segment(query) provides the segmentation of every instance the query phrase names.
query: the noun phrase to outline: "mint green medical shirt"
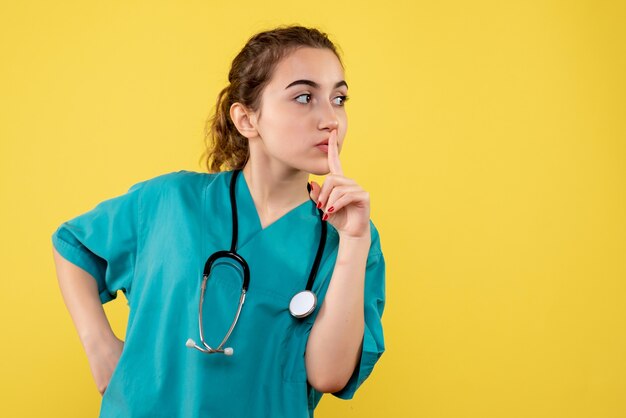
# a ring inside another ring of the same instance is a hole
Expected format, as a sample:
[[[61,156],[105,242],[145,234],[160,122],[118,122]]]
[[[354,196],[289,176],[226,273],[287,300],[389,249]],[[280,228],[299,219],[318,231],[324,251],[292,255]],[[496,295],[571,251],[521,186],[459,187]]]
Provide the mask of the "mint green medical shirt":
[[[314,201],[307,201],[263,229],[244,176],[239,174],[236,187],[239,224],[238,253],[246,259],[251,271],[249,289],[239,321],[226,346],[233,347],[235,355],[205,354],[184,345],[189,337],[199,342],[198,311],[202,273],[207,258],[217,250],[231,249],[232,223],[229,188],[232,171],[211,174],[181,171],[163,175],[135,184],[126,194],[104,201],[91,210],[62,224],[52,235],[53,245],[64,258],[88,272],[97,280],[101,301],[105,303],[115,298],[118,290],[124,292],[130,306],[124,349],[102,400],[100,417],[238,417],[310,418],[322,395],[308,384],[304,356],[308,337],[330,282],[337,254],[339,237],[336,230],[329,224],[325,249],[313,288],[318,297],[317,310],[303,320],[294,319],[287,310],[291,297],[305,288],[317,250],[321,231],[320,220]],[[381,321],[385,300],[385,265],[377,230],[371,222],[372,241],[367,261],[364,298],[365,328],[360,361],[346,387],[333,395],[350,400],[357,389],[369,375],[385,348]],[[203,314],[205,339],[213,348],[220,343],[233,320],[241,288],[241,275],[235,263],[228,259],[215,263],[207,286]]]

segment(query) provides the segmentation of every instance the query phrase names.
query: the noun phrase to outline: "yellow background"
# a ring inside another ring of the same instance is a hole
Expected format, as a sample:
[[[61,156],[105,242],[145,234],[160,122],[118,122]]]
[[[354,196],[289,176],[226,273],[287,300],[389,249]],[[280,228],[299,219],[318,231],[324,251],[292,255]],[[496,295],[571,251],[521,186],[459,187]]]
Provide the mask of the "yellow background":
[[[401,1],[397,2],[121,1],[3,1],[0,7],[0,94],[1,276],[0,417],[95,417],[101,399],[92,381],[86,358],[58,290],[49,238],[59,224],[92,208],[100,201],[124,193],[133,183],[179,169],[198,171],[204,122],[225,82],[230,62],[251,34],[281,24],[300,23],[326,30],[343,49],[351,98],[347,105],[351,123],[342,156],[345,173],[371,192],[372,218],[380,231],[387,264],[386,352],[370,377],[349,403],[325,396],[315,414],[320,417],[419,417],[424,418],[577,417],[626,417],[626,10],[622,1]],[[127,310],[123,297],[105,306],[116,331],[123,337]]]

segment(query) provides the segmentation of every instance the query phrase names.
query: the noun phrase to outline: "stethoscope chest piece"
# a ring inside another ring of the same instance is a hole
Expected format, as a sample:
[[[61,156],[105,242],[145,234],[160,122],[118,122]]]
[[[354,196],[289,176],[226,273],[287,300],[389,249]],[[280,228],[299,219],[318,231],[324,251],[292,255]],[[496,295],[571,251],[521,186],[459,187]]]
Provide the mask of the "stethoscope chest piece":
[[[289,306],[289,310],[292,316],[296,318],[303,318],[308,316],[315,310],[317,302],[317,297],[312,291],[308,290],[304,290],[296,294],[291,300]]]
[[[196,349],[206,354],[222,353],[228,356],[233,355],[233,349],[229,347],[224,347],[236,325],[244,304],[250,280],[250,270],[244,258],[236,252],[238,232],[238,224],[236,198],[235,193],[236,179],[241,170],[235,170],[232,175],[230,183],[230,196],[232,215],[233,229],[231,246],[230,250],[217,251],[209,257],[205,264],[200,290],[200,299],[198,313],[199,332],[201,345],[196,344],[192,338],[188,339],[186,343],[187,347]],[[230,258],[236,261],[241,267],[243,274],[242,287],[238,307],[232,323],[223,340],[216,348],[212,348],[205,340],[202,320],[204,296],[213,263],[218,259],[223,257]],[[322,220],[320,241],[315,259],[308,280],[306,290],[297,293],[290,301],[289,310],[292,316],[296,318],[304,318],[314,312],[317,302],[317,296],[311,291],[324,250],[327,232],[326,222]],[[323,219],[323,211],[318,208],[319,216]]]

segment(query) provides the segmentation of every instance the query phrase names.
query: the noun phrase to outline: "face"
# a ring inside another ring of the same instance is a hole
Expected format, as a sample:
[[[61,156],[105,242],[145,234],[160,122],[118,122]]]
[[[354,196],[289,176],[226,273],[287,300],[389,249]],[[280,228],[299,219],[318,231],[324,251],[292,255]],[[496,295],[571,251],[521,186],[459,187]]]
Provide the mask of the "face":
[[[260,149],[266,154],[266,158],[276,160],[288,167],[318,175],[323,175],[329,173],[327,147],[317,146],[322,142],[327,142],[332,130],[337,130],[338,145],[340,150],[347,130],[347,117],[344,104],[348,89],[341,64],[333,52],[327,49],[306,47],[298,49],[283,58],[277,65],[270,81],[262,92],[260,108],[257,112],[256,128],[259,135]]]

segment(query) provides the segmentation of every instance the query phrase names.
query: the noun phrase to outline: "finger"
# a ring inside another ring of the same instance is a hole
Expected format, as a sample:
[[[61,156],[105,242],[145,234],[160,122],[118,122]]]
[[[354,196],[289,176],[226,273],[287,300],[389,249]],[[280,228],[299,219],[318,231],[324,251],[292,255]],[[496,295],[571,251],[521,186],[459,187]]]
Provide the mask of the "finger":
[[[333,211],[331,212],[326,212],[330,215],[333,215],[342,209],[350,205],[365,207],[369,206],[369,193],[361,189],[345,193],[336,200],[332,205]]]
[[[318,203],[318,208],[325,208],[329,207],[328,202],[333,191],[336,187],[343,186],[356,185],[356,182],[353,180],[345,177],[341,175],[337,175],[329,174],[322,185],[319,193],[317,197],[317,201],[322,204],[320,206]]]
[[[335,212],[343,207],[342,205],[338,205],[337,202],[344,196],[348,194],[352,194],[357,193],[363,190],[361,187],[355,184],[347,184],[349,185],[335,186],[331,192],[324,207],[324,213],[330,213]]]
[[[329,169],[331,174],[336,174],[343,175],[343,171],[341,165],[339,157],[338,144],[337,133],[337,129],[333,129],[329,138],[328,153],[328,159]]]
[[[311,199],[317,204],[315,205],[317,205],[321,189],[320,185],[313,181],[311,181],[310,184],[311,186],[311,190],[309,194]]]
[[[365,219],[369,219],[369,196],[368,192],[362,190],[355,193],[350,193],[346,194],[336,201],[334,206],[337,208],[331,212],[326,212],[322,220],[330,221],[333,217],[333,215],[339,214],[341,210],[349,206],[352,207],[360,207],[367,212],[365,214]]]

